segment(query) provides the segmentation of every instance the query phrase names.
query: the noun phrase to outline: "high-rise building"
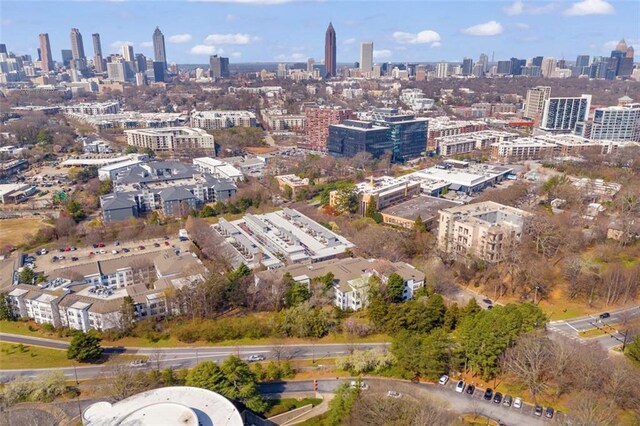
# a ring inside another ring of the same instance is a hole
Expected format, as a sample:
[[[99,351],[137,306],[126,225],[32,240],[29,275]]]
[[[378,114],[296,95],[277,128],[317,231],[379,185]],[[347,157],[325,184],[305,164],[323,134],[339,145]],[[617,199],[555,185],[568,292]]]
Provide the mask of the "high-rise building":
[[[54,63],[52,58],[50,41],[47,33],[40,33],[39,36],[40,48],[41,68],[43,72],[49,72],[54,71]]]
[[[551,87],[543,86],[537,86],[527,91],[526,100],[523,117],[535,120],[539,119],[544,110],[545,102],[550,97]]]
[[[552,77],[556,67],[556,62],[555,58],[551,57],[545,57],[542,62],[541,67],[543,77],[548,78]]]
[[[473,71],[473,60],[470,58],[464,58],[463,60],[462,71],[462,75],[464,76],[468,76],[472,75]]]
[[[439,63],[436,66],[435,78],[446,78],[448,73],[448,63]]]
[[[73,58],[72,50],[68,49],[62,49],[61,51],[62,61],[64,66],[68,68]]]
[[[360,59],[360,70],[364,73],[372,72],[373,68],[373,41],[361,42]]]
[[[421,156],[426,150],[426,142],[428,133],[427,128],[427,120],[422,118],[416,119],[414,115],[410,114],[400,114],[397,109],[384,108],[374,110],[373,115],[373,124],[388,128],[387,136],[391,142],[392,150],[392,161],[397,162],[403,162]]]
[[[71,31],[70,36],[73,58],[75,60],[86,60],[83,43],[82,36],[77,28],[72,28]]]
[[[498,61],[497,68],[497,74],[503,75],[507,75],[511,74],[511,61],[503,60],[505,61]]]
[[[478,62],[482,67],[482,73],[484,74],[488,71],[489,67],[489,64],[488,55],[481,53]]]
[[[0,43],[0,54],[5,54],[9,53],[7,51],[6,44]]]
[[[546,100],[540,127],[544,130],[551,131],[570,132],[574,132],[578,135],[584,135],[586,122],[588,117],[591,100],[591,95],[584,94],[580,97],[564,97],[550,98]]]
[[[590,134],[586,136],[593,140],[629,141],[640,142],[640,104],[628,104],[624,106],[612,106],[604,108],[596,108],[594,114],[590,129]]]
[[[331,22],[326,30],[325,39],[325,57],[326,77],[328,78],[335,77],[337,72],[336,57],[336,33]]]
[[[153,64],[153,69],[154,81],[157,82],[164,82],[165,78],[165,74],[166,64],[163,62],[158,61],[154,61]]]
[[[130,62],[135,60],[133,46],[127,44],[123,44],[122,47],[122,55],[125,60],[126,61]]]
[[[153,41],[154,55],[154,62],[162,62],[166,70],[167,67],[167,61],[166,56],[165,41],[164,36],[159,27],[156,27],[152,37]]]
[[[576,67],[586,67],[590,65],[590,56],[588,55],[578,55],[576,61]]]
[[[93,45],[94,53],[94,63],[95,71],[99,73],[104,72],[103,56],[101,46],[101,42],[99,33],[93,33],[92,36]]]
[[[135,55],[136,68],[138,72],[142,72],[143,73],[148,69],[147,66],[147,59],[144,55],[140,53]]]
[[[352,157],[359,152],[370,152],[374,158],[378,158],[386,152],[392,152],[392,142],[388,137],[388,128],[386,127],[375,125],[370,121],[346,120],[339,124],[334,124],[329,126],[329,132],[327,145],[327,149],[330,154],[336,156]]]
[[[105,65],[107,65],[107,73],[110,80],[122,82],[126,82],[126,70],[124,62],[109,62]]]
[[[526,64],[526,60],[522,59],[515,58],[511,58],[510,60],[511,64],[510,70],[510,74],[514,75],[514,76],[523,74],[522,73],[522,68],[527,65]]]
[[[544,59],[542,56],[539,56],[532,58],[532,62],[531,65],[533,66],[537,66],[542,68],[542,64]]]
[[[210,58],[210,72],[212,78],[227,78],[230,76],[229,67],[229,59],[225,57],[221,57],[217,55],[211,55]]]
[[[321,107],[307,107],[304,111],[307,121],[305,131],[305,136],[304,141],[299,142],[298,145],[300,148],[318,151],[327,151],[327,144],[329,132],[329,126],[333,124],[340,124],[345,120],[354,118],[353,114],[351,110],[337,107],[319,106]]]

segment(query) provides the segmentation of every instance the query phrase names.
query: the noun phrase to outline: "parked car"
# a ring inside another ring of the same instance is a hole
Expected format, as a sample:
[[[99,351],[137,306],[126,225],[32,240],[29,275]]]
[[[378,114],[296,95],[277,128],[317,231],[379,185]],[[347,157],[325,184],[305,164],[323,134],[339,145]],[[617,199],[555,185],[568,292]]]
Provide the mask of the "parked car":
[[[461,393],[463,392],[465,388],[465,384],[464,380],[459,380],[456,385],[455,391],[459,393]]]
[[[246,359],[248,362],[263,361],[266,359],[264,355],[255,354],[247,357]]]
[[[119,251],[114,249],[114,250],[111,251],[112,255],[113,253],[114,255],[119,253]]]
[[[165,239],[163,240],[169,240],[169,236],[164,235],[166,236],[162,237]]]
[[[513,402],[513,407],[517,409],[520,409],[522,406],[522,401],[521,397],[516,397]]]
[[[127,248],[123,248],[122,251],[126,253],[129,253],[130,251],[131,250]]]
[[[157,243],[152,244],[155,245],[153,246],[157,248],[160,247],[160,244],[156,242]]]
[[[164,241],[165,246],[170,246],[170,245],[169,241]]]
[[[469,384],[467,387],[465,392],[470,395],[473,395],[475,390],[475,386],[473,384]]]
[[[368,384],[363,381],[359,381],[353,380],[350,383],[350,387],[353,388],[357,388],[359,383],[359,388],[362,390],[368,390],[369,388]]]
[[[387,397],[396,398],[396,399],[401,398],[402,394],[396,391],[390,390],[387,393]]]
[[[543,412],[542,406],[538,405],[535,405],[534,412],[535,415],[538,416],[542,416],[542,412]]]
[[[37,254],[42,255],[46,255],[48,252],[48,250],[44,248],[40,249],[37,253]]]
[[[95,255],[96,254],[92,251],[88,253],[90,254],[89,255],[90,257]]]
[[[483,396],[484,400],[490,401],[491,400],[493,395],[493,391],[491,388],[487,388]]]
[[[492,305],[493,304],[492,300],[488,299],[484,298],[486,299],[482,299],[483,302],[489,305]]]
[[[114,241],[114,246],[119,246],[120,244],[118,240]]]
[[[98,244],[95,244],[95,243],[91,246],[94,248],[98,248]]]
[[[103,249],[98,252],[100,254],[106,254],[106,251]]]
[[[494,403],[499,404],[502,402],[503,396],[500,392],[496,392],[494,396],[493,401]]]
[[[101,247],[105,247],[105,244],[101,242],[98,244],[98,247],[103,248]]]
[[[513,404],[512,403],[513,399],[511,395],[505,395],[503,401],[503,405],[509,407]]]
[[[554,413],[554,409],[553,408],[549,406],[549,408],[548,406],[545,413],[545,417],[549,418],[549,419],[553,418]]]
[[[79,259],[79,258],[74,256],[70,259],[73,261],[78,261]]]
[[[610,317],[610,313],[606,312],[599,315],[600,320],[601,319],[606,319]]]
[[[442,375],[440,378],[438,383],[441,385],[446,385],[447,381],[448,383],[449,377],[446,375]]]
[[[141,245],[137,248],[139,248],[139,250],[144,250],[145,248],[145,246]]]
[[[137,359],[133,361],[130,364],[131,367],[142,367],[147,365],[147,361],[142,359]]]

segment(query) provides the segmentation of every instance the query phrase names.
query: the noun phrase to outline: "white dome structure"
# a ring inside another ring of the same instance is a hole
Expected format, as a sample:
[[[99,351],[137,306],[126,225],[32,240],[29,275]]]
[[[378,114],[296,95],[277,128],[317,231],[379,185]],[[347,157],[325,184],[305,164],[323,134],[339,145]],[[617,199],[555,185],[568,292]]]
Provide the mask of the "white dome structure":
[[[168,425],[199,426],[243,426],[243,421],[239,412],[233,404],[223,396],[211,391],[202,388],[176,386],[160,388],[140,393],[113,404],[106,402],[98,402],[88,407],[82,414],[83,425],[90,426],[163,426]]]

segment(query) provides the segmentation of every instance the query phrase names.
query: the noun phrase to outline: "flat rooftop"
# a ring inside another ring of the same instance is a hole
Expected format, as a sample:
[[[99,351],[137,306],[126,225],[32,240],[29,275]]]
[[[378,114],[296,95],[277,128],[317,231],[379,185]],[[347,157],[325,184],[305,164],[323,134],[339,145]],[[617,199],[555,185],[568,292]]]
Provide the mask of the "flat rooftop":
[[[428,220],[433,217],[437,217],[440,210],[460,206],[459,202],[451,201],[441,198],[423,195],[421,195],[381,210],[381,213],[409,220],[414,220],[419,216],[424,220]]]

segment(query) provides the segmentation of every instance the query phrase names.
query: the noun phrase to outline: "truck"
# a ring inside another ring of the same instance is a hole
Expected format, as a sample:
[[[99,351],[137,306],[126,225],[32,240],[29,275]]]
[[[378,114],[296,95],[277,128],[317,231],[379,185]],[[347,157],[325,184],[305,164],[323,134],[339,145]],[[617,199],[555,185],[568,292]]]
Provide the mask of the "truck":
[[[188,238],[188,234],[186,230],[187,229],[180,229],[179,232],[179,237],[180,241],[186,241],[190,238]]]

